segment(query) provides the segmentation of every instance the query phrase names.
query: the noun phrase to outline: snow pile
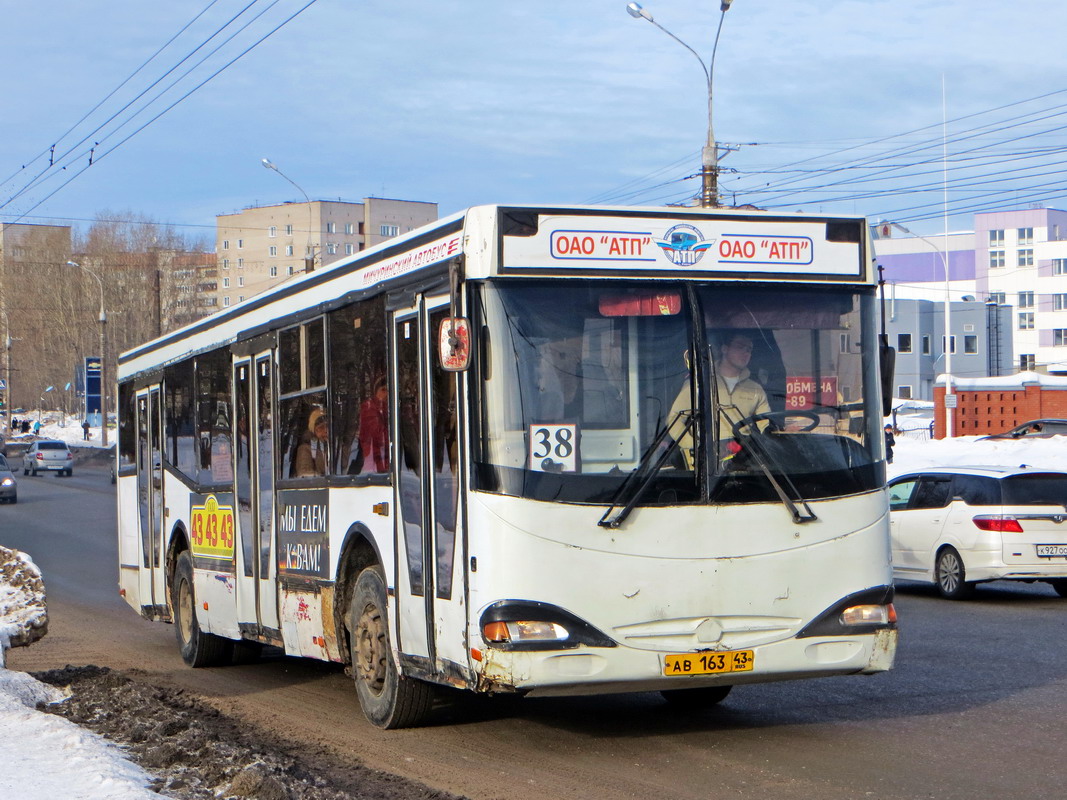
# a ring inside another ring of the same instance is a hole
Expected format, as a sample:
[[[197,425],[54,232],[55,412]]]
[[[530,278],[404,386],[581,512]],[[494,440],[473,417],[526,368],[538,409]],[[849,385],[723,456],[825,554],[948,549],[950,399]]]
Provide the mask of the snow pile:
[[[5,653],[10,647],[27,645],[43,637],[47,630],[47,615],[44,585],[39,569],[26,554],[0,546],[0,668],[5,666]]]
[[[67,698],[67,693],[38,681],[27,674],[3,669],[4,653],[9,646],[29,644],[44,635],[47,625],[44,585],[38,568],[25,553],[0,547],[0,797],[28,800],[143,800],[160,797],[146,788],[151,778],[147,773],[124,758],[120,750],[102,738],[60,717],[36,711],[37,705],[61,702]]]

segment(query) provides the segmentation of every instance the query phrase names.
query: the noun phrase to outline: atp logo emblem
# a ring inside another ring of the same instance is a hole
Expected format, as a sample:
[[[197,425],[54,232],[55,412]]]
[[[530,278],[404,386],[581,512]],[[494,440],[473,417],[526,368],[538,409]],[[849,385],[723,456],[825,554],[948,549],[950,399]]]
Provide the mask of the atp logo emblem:
[[[685,267],[692,266],[699,262],[707,250],[714,245],[715,239],[706,240],[698,229],[691,225],[683,223],[674,226],[667,231],[662,239],[654,241],[661,249],[666,257],[675,265]]]

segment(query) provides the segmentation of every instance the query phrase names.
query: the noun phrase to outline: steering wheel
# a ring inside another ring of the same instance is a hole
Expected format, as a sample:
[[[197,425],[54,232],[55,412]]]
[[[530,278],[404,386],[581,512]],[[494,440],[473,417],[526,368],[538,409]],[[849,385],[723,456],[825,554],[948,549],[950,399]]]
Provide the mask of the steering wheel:
[[[764,421],[769,422],[768,427],[774,430],[783,431],[786,419],[800,417],[808,420],[808,424],[798,430],[801,432],[808,432],[817,427],[822,422],[819,414],[809,410],[798,410],[771,411],[750,415],[732,424],[733,437],[738,438],[742,435],[741,430],[745,428],[754,428],[758,431],[756,423]]]

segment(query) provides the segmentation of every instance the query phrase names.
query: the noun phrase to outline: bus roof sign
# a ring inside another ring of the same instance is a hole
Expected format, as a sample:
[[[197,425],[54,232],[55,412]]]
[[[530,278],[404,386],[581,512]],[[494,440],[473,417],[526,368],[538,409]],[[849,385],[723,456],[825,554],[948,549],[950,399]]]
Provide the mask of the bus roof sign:
[[[542,215],[535,234],[503,237],[502,272],[530,269],[577,270],[603,270],[706,273],[852,277],[863,278],[866,273],[862,259],[861,237],[841,237],[836,233],[842,221],[806,217],[704,216],[648,216]],[[846,221],[863,227],[862,219]],[[828,235],[831,222],[834,226],[835,236]]]

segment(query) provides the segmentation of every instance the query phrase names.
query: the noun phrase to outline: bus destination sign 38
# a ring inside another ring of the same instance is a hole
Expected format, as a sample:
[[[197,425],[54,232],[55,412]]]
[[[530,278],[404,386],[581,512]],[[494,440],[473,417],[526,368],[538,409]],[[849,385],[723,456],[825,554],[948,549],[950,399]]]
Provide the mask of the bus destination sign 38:
[[[857,242],[827,241],[826,223],[803,220],[726,219],[722,220],[662,220],[662,228],[651,228],[648,218],[642,219],[634,230],[624,230],[625,218],[570,217],[544,220],[534,236],[504,237],[505,266],[586,269],[691,270],[701,272],[742,272],[856,276],[861,274],[860,246]]]

